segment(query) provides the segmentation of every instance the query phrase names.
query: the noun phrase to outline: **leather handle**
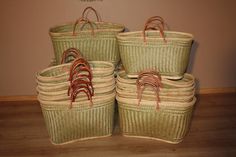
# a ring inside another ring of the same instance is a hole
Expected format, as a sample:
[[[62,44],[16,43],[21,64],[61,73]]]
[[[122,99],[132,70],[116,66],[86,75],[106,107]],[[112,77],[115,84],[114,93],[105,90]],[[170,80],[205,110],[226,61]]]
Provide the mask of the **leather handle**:
[[[95,15],[97,19],[97,22],[101,22],[102,21],[101,18],[98,13],[93,7],[89,6],[90,7],[86,7],[83,12],[82,14],[82,18],[87,19],[88,19],[87,16],[88,18],[88,14],[90,11],[94,11],[93,12]],[[85,15],[86,13],[86,17]]]
[[[154,17],[150,17],[146,22],[144,26],[143,32],[144,42],[146,42],[146,35],[147,37],[146,32],[148,30],[158,30],[160,31],[160,35],[163,39],[166,44],[166,41],[164,31],[164,19],[162,17],[158,16],[152,16]]]
[[[158,72],[154,71],[143,71],[145,72],[141,72],[138,77],[136,83],[137,89],[137,93],[138,105],[139,107],[142,98],[142,94],[146,86],[151,86],[154,90],[156,93],[156,100],[157,106],[156,104],[156,109],[159,109],[159,104],[160,100],[159,95],[160,87],[162,87],[161,78],[161,77]]]
[[[82,58],[81,52],[77,49],[75,48],[70,48],[66,50],[65,50],[62,55],[61,62],[61,64],[66,63],[68,63],[72,61],[73,60],[69,60],[70,57],[72,57],[74,61],[75,58]]]
[[[97,28],[97,25],[95,23],[91,24],[93,23],[87,19],[79,18],[81,19],[76,20],[75,24],[74,22],[73,30],[73,34],[75,37],[76,33],[76,28],[78,24],[82,24],[80,28],[80,31],[83,29],[86,24],[89,24],[91,29],[91,33],[94,37],[94,29],[93,25],[94,24]]]

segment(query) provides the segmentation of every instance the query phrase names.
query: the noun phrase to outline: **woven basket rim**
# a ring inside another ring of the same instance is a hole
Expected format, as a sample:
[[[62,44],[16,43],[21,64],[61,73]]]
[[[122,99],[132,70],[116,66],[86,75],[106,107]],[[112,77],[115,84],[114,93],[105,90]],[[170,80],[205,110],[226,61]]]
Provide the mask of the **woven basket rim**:
[[[196,101],[196,97],[194,96],[192,100],[193,101],[187,102],[182,102],[166,101],[161,101],[159,104],[160,108],[163,107],[172,107],[187,108],[194,105]],[[130,105],[131,106],[137,106],[137,108],[139,107],[138,104],[138,99],[124,98],[122,98],[117,95],[116,96],[116,100],[119,102]],[[141,105],[148,106],[155,106],[156,108],[156,101],[141,100],[140,105],[143,106]]]
[[[64,106],[68,107],[70,104],[71,103],[70,100],[62,101],[52,101],[39,99],[41,98],[39,96],[37,97],[42,107],[43,106],[50,106],[52,105],[56,107],[57,106],[62,106],[60,107]],[[105,97],[96,99],[96,96],[93,100],[93,104],[95,104],[92,106],[102,106],[101,102],[102,103],[106,103],[111,101],[115,98],[116,94],[115,90],[112,94],[108,95],[104,95],[104,96]],[[90,106],[90,102],[89,100],[85,100],[83,101],[77,101],[72,103],[72,108],[75,107],[79,107],[82,105],[80,104],[85,104],[89,106]]]
[[[171,85],[177,87],[189,87],[194,85],[195,83],[195,78],[192,74],[186,73],[184,73],[183,78],[181,80],[188,78],[186,79],[190,78],[188,79],[191,80],[185,83],[185,82],[182,83],[175,80],[174,81],[167,78],[161,76],[162,80],[161,82],[164,84]],[[117,81],[123,83],[128,84],[126,85],[132,84],[136,82],[136,79],[124,78],[125,76],[123,75],[126,75],[127,77],[127,75],[124,70],[117,72]]]
[[[54,69],[56,69],[70,66],[73,63],[65,63],[67,64],[62,64],[46,68],[36,73],[36,78],[37,80],[44,79],[56,78],[67,75],[70,72],[66,71],[68,72],[65,71],[65,73],[60,74],[56,76],[52,77],[41,76],[42,74]],[[102,64],[107,65],[109,70],[114,71],[114,66],[111,62],[101,61],[88,61],[91,66],[92,71],[94,72],[93,65],[91,64]],[[103,71],[105,69],[104,67]],[[97,69],[99,69],[98,67]]]
[[[67,22],[69,23],[65,23],[61,25],[56,25],[50,28],[49,29],[49,35],[52,36],[59,36],[63,35],[67,36],[65,35],[71,36],[73,35],[73,31],[63,32],[54,32],[53,30],[58,28],[61,27],[72,25],[76,24],[73,22]],[[117,26],[122,28],[117,29],[119,28],[115,29],[116,28],[110,29],[112,28],[106,29],[94,29],[94,33],[99,32],[122,32],[125,28],[126,27],[122,24],[115,23],[109,22],[94,22],[96,25],[96,23],[101,24],[105,24]],[[80,32],[87,33],[91,33],[91,30],[84,30]],[[75,36],[79,34],[80,33],[75,33],[77,34],[73,36]]]
[[[143,36],[143,31],[134,31],[130,32],[124,32],[118,33],[118,35],[116,36],[118,40],[123,41],[125,41],[131,39],[141,39],[143,42],[144,37]],[[192,34],[184,32],[172,31],[164,31],[164,33],[170,34],[174,34],[186,36],[186,38],[169,37],[165,37],[165,38],[167,41],[170,40],[174,40],[189,41],[193,40],[194,36]],[[163,38],[161,37],[151,37],[147,36],[146,39],[151,40],[162,40],[163,42]],[[154,30],[149,30],[147,32],[154,33],[158,33],[161,31],[157,30],[153,31]],[[134,35],[132,34],[138,34],[139,36],[131,36],[129,35]]]

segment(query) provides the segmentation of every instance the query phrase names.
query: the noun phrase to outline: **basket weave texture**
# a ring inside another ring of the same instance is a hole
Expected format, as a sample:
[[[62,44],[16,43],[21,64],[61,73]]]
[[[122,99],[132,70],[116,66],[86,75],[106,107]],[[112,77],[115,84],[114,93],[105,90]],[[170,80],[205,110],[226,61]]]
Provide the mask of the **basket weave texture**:
[[[162,76],[167,78],[178,79],[182,78],[186,70],[189,60],[189,56],[190,54],[193,37],[191,34],[179,32],[168,31],[164,31],[165,41],[160,35],[160,31],[147,30],[149,31],[145,31],[146,41],[144,39],[143,31],[130,32],[120,33],[117,36],[119,47],[121,59],[123,65],[127,73],[128,77],[137,77],[138,73],[142,71],[147,69],[159,71]]]
[[[120,58],[117,40],[116,35],[124,30],[124,26],[123,25],[106,22],[93,22],[93,28],[90,27],[90,25],[86,24],[85,25],[81,23],[77,26],[76,33],[73,33],[74,23],[69,23],[64,25],[56,26],[50,29],[49,33],[50,33],[51,38],[54,50],[56,64],[60,64],[62,53],[67,49],[73,47],[79,49],[86,60],[91,61],[107,61],[112,62],[115,66],[119,62]],[[91,29],[93,29],[94,35]],[[81,26],[83,28],[81,31]]]

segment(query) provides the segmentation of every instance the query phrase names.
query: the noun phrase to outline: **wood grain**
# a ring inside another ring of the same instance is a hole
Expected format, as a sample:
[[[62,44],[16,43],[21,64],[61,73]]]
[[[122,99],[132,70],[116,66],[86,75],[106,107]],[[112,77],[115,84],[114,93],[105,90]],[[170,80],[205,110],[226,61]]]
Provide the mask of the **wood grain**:
[[[220,157],[224,156],[231,157],[236,157],[236,94],[211,94],[209,95],[199,95],[198,100],[196,105],[190,130],[188,134],[182,143],[175,145],[165,143],[152,140],[122,137],[119,132],[119,127],[116,125],[113,136],[107,138],[83,141],[61,146],[55,146],[50,143],[48,135],[45,126],[40,107],[38,101],[17,101],[9,102],[5,101],[1,102],[0,111],[0,157],[39,157],[43,156],[53,157],[57,156],[62,157],[89,157],[93,156],[100,157],[152,157],[160,156],[173,157],[185,156],[208,157]]]

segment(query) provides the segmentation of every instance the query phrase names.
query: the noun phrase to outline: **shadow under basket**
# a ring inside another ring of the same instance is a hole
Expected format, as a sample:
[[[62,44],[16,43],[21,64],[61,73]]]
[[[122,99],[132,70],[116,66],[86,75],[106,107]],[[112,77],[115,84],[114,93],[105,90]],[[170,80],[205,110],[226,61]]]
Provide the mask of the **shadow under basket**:
[[[141,101],[140,106],[138,106],[138,99],[132,99],[122,98],[117,96],[118,105],[120,121],[120,126],[122,134],[127,137],[132,137],[152,139],[162,141],[169,143],[176,144],[182,141],[184,137],[187,133],[189,129],[192,115],[193,107],[196,99],[195,96],[191,102],[178,103],[176,102],[161,102],[159,108],[160,109],[156,109],[156,101]]]
[[[115,100],[114,96],[109,98],[101,100],[93,100],[93,106],[89,106],[91,105],[89,101],[79,102],[74,102],[71,109],[69,107],[70,101],[44,101],[40,100],[41,107],[44,118],[49,135],[53,144],[64,144],[82,140],[105,137],[112,135],[114,119],[114,106]]]

